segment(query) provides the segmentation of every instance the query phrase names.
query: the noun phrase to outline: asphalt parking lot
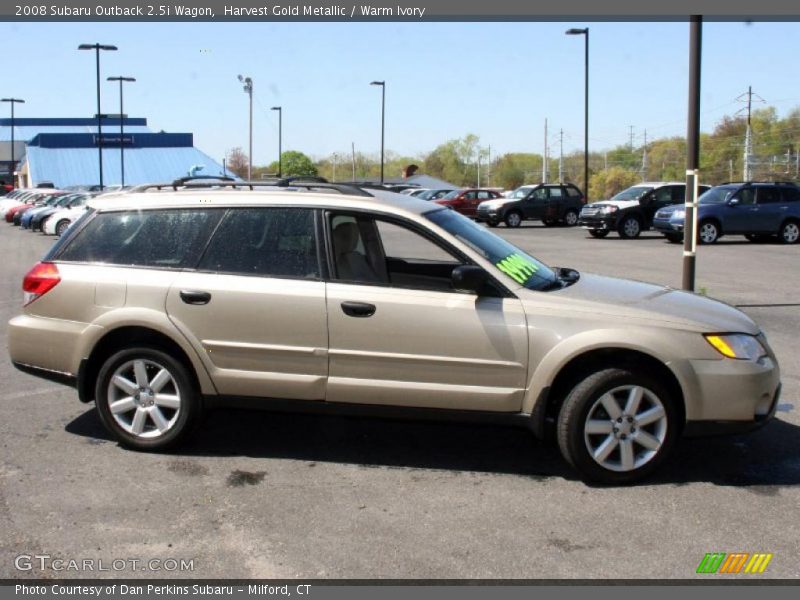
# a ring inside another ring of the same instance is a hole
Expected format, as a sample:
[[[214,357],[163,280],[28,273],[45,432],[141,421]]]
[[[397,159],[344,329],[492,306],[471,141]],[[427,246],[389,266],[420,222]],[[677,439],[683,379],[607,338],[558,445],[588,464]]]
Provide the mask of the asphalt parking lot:
[[[699,250],[697,288],[740,307],[762,325],[781,363],[784,388],[777,419],[762,430],[742,437],[682,440],[668,465],[646,483],[630,488],[592,488],[577,480],[554,448],[537,443],[528,432],[498,427],[399,422],[225,411],[210,414],[201,433],[188,446],[173,454],[142,454],[124,450],[109,439],[92,407],[79,403],[74,391],[18,372],[0,351],[0,577],[162,576],[166,573],[130,571],[95,573],[16,571],[13,559],[20,554],[42,554],[72,559],[193,559],[193,571],[168,576],[296,578],[692,578],[705,552],[769,552],[775,554],[765,574],[732,577],[800,577],[800,355],[796,338],[800,332],[800,246],[756,245],[736,236]],[[581,230],[526,225],[516,231],[498,227],[497,232],[549,264],[680,286],[682,248],[650,232],[637,240],[591,239]],[[22,275],[54,241],[0,224],[0,318],[4,322],[20,311]]]

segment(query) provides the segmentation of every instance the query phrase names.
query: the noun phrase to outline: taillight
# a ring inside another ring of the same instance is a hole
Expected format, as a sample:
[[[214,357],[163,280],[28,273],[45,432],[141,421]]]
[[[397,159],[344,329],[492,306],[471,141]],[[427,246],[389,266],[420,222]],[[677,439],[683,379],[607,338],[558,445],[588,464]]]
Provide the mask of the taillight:
[[[26,274],[23,281],[24,305],[29,304],[49,291],[61,281],[60,275],[56,265],[52,263],[39,262]]]

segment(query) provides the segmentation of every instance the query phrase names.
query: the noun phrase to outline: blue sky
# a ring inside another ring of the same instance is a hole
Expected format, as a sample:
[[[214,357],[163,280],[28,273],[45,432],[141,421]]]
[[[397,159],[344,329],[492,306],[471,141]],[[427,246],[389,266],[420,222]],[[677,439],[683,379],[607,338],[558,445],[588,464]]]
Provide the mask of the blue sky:
[[[627,142],[631,124],[638,145],[646,128],[649,138],[685,134],[688,68],[688,23],[257,23],[1,23],[0,31],[5,47],[14,49],[14,71],[4,78],[3,94],[26,98],[18,117],[89,116],[95,113],[94,54],[75,50],[79,43],[114,43],[120,51],[102,54],[102,76],[131,75],[139,81],[126,87],[125,106],[127,114],[147,117],[153,129],[195,133],[195,145],[218,159],[233,146],[247,147],[247,98],[235,77],[241,73],[254,79],[254,163],[274,161],[277,154],[277,115],[268,109],[278,103],[284,107],[284,149],[298,149],[316,157],[350,150],[351,141],[364,153],[378,153],[380,141],[380,89],[368,86],[371,79],[387,80],[386,149],[412,155],[426,152],[442,141],[475,132],[494,155],[511,151],[542,152],[544,118],[549,118],[551,152],[557,152],[557,130],[564,129],[565,152],[583,147],[583,38],[562,33],[569,27],[590,26],[590,147],[599,150]],[[796,53],[800,23],[704,23],[701,128],[709,131],[720,118],[743,107],[734,100],[750,86],[783,114],[800,103]],[[117,86],[103,81],[103,111],[118,111]]]

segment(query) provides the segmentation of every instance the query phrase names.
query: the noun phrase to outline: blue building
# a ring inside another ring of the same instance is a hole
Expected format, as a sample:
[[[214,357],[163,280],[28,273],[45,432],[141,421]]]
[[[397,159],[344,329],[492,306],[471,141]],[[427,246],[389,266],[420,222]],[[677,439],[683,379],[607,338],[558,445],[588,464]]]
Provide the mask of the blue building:
[[[57,188],[78,185],[93,185],[99,183],[98,145],[102,142],[103,168],[103,184],[108,185],[121,184],[121,147],[124,147],[125,185],[170,181],[191,174],[212,176],[227,174],[222,165],[194,146],[192,133],[170,133],[150,131],[145,118],[122,117],[124,135],[120,138],[120,116],[111,116],[103,119],[102,140],[98,136],[96,118],[15,118],[14,123],[14,157],[17,167],[17,186],[32,187],[44,182],[52,182]],[[11,119],[0,119],[0,178],[10,182],[11,158]]]

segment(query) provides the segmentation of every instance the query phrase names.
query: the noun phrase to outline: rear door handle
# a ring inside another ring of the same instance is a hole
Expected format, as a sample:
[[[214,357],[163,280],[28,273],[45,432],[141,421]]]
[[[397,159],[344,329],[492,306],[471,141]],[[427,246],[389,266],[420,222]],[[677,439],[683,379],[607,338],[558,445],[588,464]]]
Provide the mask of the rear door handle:
[[[352,317],[363,318],[370,317],[376,312],[376,308],[373,304],[349,301],[345,301],[340,304],[342,309],[345,314]]]
[[[180,298],[184,303],[192,305],[204,305],[209,303],[211,299],[211,295],[209,292],[194,290],[180,290]]]

